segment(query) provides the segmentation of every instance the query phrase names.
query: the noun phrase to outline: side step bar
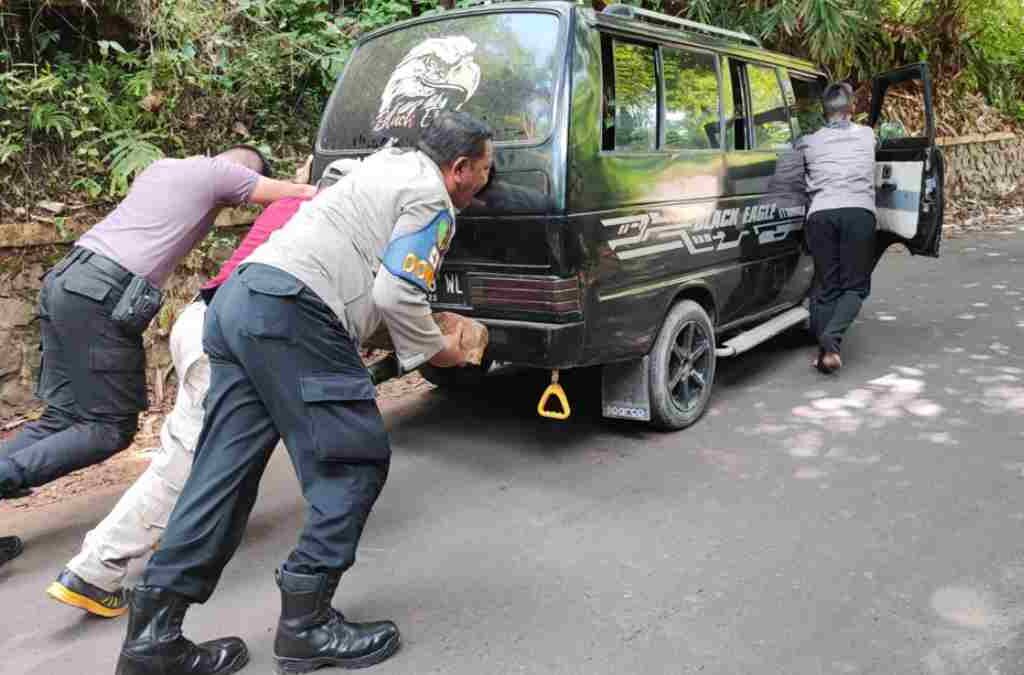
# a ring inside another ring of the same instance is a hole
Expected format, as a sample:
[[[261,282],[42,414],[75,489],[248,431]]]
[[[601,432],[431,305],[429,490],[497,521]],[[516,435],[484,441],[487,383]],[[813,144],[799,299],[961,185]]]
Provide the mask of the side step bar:
[[[809,310],[801,305],[791,309],[732,338],[716,349],[716,357],[723,357],[735,356],[748,350],[797,324],[802,322],[809,318]]]

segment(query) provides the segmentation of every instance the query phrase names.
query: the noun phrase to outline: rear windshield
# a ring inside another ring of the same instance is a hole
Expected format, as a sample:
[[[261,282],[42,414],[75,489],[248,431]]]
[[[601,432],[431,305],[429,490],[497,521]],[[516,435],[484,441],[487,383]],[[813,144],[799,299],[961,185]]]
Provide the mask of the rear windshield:
[[[427,126],[438,113],[445,110],[462,110],[488,122],[494,128],[496,141],[543,141],[552,127],[552,103],[559,62],[558,17],[539,13],[495,13],[424,23],[385,34],[357,48],[334,96],[321,132],[320,145],[324,150],[371,149],[392,138],[404,142],[415,141],[421,127]]]

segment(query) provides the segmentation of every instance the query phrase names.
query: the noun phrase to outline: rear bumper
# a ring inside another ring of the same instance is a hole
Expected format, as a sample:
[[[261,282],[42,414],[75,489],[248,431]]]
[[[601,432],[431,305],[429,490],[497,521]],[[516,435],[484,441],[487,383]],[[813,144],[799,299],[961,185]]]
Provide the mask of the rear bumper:
[[[490,334],[486,357],[493,360],[540,368],[567,368],[581,364],[583,352],[584,322],[557,324],[493,319],[477,319],[487,326]]]

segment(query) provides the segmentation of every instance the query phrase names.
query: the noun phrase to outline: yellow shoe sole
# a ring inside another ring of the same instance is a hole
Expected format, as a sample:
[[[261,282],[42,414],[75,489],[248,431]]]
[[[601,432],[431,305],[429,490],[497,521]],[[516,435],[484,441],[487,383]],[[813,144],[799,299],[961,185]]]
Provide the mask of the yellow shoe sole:
[[[54,582],[47,588],[46,593],[57,601],[86,611],[92,614],[106,618],[115,618],[125,614],[128,610],[127,606],[119,608],[109,608],[87,597],[72,591],[58,582]]]

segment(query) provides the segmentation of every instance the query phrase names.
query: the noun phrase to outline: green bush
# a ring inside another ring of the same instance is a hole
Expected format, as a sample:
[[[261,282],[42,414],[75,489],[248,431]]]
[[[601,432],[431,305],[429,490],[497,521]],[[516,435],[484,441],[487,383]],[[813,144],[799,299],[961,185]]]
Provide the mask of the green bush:
[[[39,199],[76,193],[82,198],[109,202],[124,194],[133,176],[158,157],[210,152],[238,142],[252,143],[267,151],[279,172],[290,172],[309,150],[322,108],[358,34],[411,15],[410,5],[391,0],[369,2],[336,15],[327,0],[181,0],[159,3],[107,3],[106,9],[135,22],[132,34],[118,41],[87,34],[83,17],[59,16],[59,9],[49,7],[51,22],[0,10],[0,206],[30,205]]]

